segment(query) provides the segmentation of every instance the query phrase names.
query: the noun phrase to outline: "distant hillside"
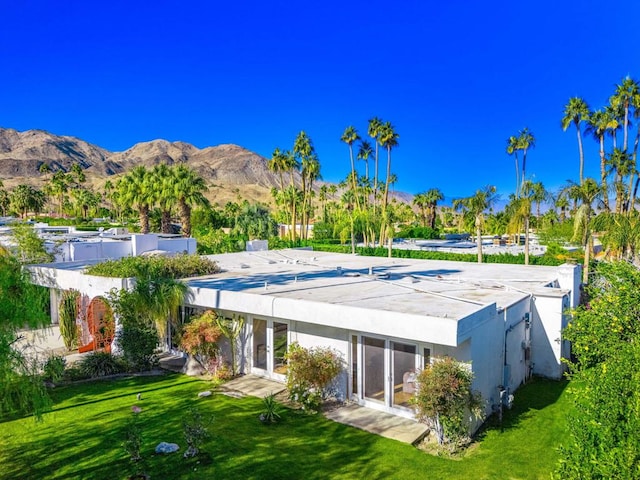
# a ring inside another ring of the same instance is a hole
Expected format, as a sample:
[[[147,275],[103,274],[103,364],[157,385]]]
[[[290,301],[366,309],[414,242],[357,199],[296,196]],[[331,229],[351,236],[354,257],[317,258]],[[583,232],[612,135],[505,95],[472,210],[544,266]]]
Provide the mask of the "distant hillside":
[[[240,146],[227,144],[200,149],[188,143],[159,140],[138,143],[123,152],[112,152],[74,137],[57,135],[41,130],[18,131],[0,127],[0,178],[8,187],[24,182],[37,185],[45,181],[45,177],[39,170],[43,163],[47,163],[53,171],[69,171],[73,164],[77,163],[84,169],[88,179],[92,184],[100,186],[111,176],[122,174],[138,165],[151,166],[161,163],[169,164],[184,163],[199,173],[207,182],[210,189],[209,198],[220,205],[230,200],[246,199],[253,201],[271,202],[270,188],[279,186],[279,179],[267,167],[267,159]],[[398,192],[393,195],[404,201],[411,201],[412,196]]]

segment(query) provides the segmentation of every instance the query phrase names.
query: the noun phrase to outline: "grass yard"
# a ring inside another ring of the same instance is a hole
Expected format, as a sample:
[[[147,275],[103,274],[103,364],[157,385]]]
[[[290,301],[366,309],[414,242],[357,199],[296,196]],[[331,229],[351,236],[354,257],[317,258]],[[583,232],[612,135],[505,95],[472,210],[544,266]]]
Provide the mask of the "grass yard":
[[[564,414],[570,403],[564,391],[566,383],[536,380],[518,391],[514,408],[506,413],[502,428],[492,425],[480,435],[479,441],[460,458],[452,459],[432,456],[410,446],[329,421],[320,416],[309,416],[284,408],[281,423],[265,426],[257,420],[263,406],[261,400],[249,397],[240,399],[219,395],[198,399],[196,393],[208,388],[208,383],[178,374],[158,377],[138,377],[73,385],[53,389],[54,409],[40,424],[26,418],[0,423],[0,479],[124,479],[129,475],[131,466],[121,445],[124,437],[124,429],[133,405],[140,405],[147,470],[153,480],[203,478],[234,479],[396,479],[421,478],[456,479],[548,479],[557,459],[556,447],[565,434],[566,425]],[[193,403],[204,413],[215,417],[200,459],[183,460],[184,442],[182,437],[181,414]],[[179,443],[181,452],[167,455],[154,455],[154,447],[162,441]],[[136,393],[142,393],[142,400],[136,401]]]

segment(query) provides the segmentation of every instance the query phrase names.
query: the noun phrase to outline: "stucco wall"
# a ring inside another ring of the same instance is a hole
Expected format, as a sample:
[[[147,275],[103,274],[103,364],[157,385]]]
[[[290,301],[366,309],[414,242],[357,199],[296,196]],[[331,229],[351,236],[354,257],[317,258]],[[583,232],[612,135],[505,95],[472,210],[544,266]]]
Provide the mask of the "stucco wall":
[[[512,392],[516,390],[526,379],[529,375],[529,366],[526,361],[525,356],[525,348],[529,346],[530,322],[525,321],[525,315],[531,310],[531,297],[527,297],[508,307],[504,310],[505,324],[505,336],[506,356],[505,360],[504,377],[501,384]]]
[[[548,378],[561,379],[565,369],[561,362],[562,352],[562,329],[566,321],[563,313],[570,306],[570,300],[568,296],[534,296],[532,305],[531,349],[534,373]]]

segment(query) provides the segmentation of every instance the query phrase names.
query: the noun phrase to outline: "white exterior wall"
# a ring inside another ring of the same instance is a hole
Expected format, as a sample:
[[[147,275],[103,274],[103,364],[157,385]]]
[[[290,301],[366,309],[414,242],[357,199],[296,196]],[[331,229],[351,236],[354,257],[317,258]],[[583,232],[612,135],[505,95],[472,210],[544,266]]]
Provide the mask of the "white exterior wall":
[[[197,241],[193,238],[171,238],[169,239],[158,239],[157,246],[158,249],[178,254],[195,254],[197,247]]]
[[[343,364],[343,369],[341,373],[334,383],[333,387],[339,392],[339,396],[342,401],[347,398],[349,374],[349,364],[350,352],[349,331],[344,329],[314,325],[298,321],[290,322],[290,338],[291,342],[297,342],[302,346],[306,348],[321,347],[327,347],[335,350],[340,354]]]
[[[138,256],[143,253],[149,251],[158,249],[158,239],[157,235],[151,234],[139,234],[135,235],[132,235],[131,239],[132,251],[132,256]]]
[[[511,392],[515,391],[529,376],[529,365],[525,360],[525,349],[530,343],[529,333],[530,334],[529,322],[525,321],[525,315],[529,313],[531,309],[531,297],[526,297],[520,301],[504,309],[505,325],[504,342],[503,350],[506,347],[504,363],[504,376],[501,382],[502,385]]]
[[[568,354],[565,344],[562,340],[562,329],[566,326],[567,320],[564,312],[569,308],[570,300],[569,295],[559,296],[539,296],[533,297],[531,337],[531,350],[534,373],[548,378],[561,379],[565,369],[561,361],[562,356]]]
[[[460,361],[470,361],[474,378],[472,388],[480,393],[485,403],[485,412],[488,416],[492,412],[492,408],[496,401],[497,388],[502,382],[502,352],[504,325],[502,316],[494,309],[493,315],[471,332],[468,341],[460,345],[453,356]],[[465,348],[469,350],[465,354]]]
[[[131,256],[132,252],[132,247],[131,242],[123,241],[113,241],[106,240],[95,242],[77,242],[69,243],[70,261],[79,261],[97,259],[116,259],[124,257]]]
[[[565,264],[558,267],[558,283],[561,289],[570,290],[570,308],[574,308],[578,306],[580,301],[582,274],[582,267],[578,265]]]

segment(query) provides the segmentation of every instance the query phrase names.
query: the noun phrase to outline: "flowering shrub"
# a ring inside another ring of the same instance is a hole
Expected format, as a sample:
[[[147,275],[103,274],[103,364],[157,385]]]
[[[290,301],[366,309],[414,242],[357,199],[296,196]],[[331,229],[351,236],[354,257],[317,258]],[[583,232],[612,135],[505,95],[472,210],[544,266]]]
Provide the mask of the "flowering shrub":
[[[285,357],[288,363],[287,378],[287,387],[290,399],[301,404],[304,409],[311,412],[317,411],[322,400],[327,399],[330,383],[335,379],[342,369],[342,361],[339,353],[333,349],[321,347],[305,348],[296,343],[291,343]]]
[[[182,349],[194,357],[203,367],[208,372],[214,374],[218,367],[219,361],[218,359],[219,349],[217,342],[222,333],[216,322],[216,313],[210,310],[193,320],[184,327],[180,344]]]

